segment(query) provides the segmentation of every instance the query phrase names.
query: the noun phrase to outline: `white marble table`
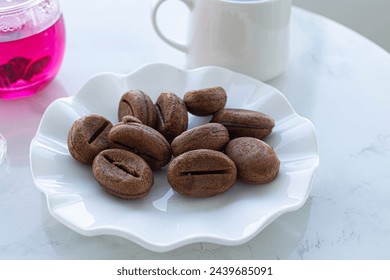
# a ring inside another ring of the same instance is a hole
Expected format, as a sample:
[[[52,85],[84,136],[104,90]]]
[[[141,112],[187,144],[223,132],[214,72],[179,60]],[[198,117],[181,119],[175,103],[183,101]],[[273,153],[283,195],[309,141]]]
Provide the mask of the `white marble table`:
[[[157,253],[151,252],[125,239],[111,236],[85,237],[71,230],[50,216],[44,197],[35,187],[32,180],[29,163],[29,146],[43,113],[48,105],[57,98],[75,94],[87,79],[100,72],[107,71],[126,73],[147,63],[162,62],[184,68],[184,55],[164,44],[153,32],[150,21],[150,1],[125,0],[108,2],[87,0],[83,1],[68,0],[62,2],[67,29],[67,51],[63,66],[56,80],[36,96],[20,100],[0,101],[0,130],[8,141],[7,163],[0,168],[0,259],[390,259],[390,55],[373,43],[352,31],[323,17],[294,8],[291,23],[291,57],[287,73],[269,82],[283,92],[299,114],[310,119],[316,127],[320,150],[320,164],[310,197],[304,207],[297,211],[283,215],[250,241],[241,246],[229,247],[205,243],[189,245],[167,253]],[[175,35],[182,36],[185,27],[169,22]]]

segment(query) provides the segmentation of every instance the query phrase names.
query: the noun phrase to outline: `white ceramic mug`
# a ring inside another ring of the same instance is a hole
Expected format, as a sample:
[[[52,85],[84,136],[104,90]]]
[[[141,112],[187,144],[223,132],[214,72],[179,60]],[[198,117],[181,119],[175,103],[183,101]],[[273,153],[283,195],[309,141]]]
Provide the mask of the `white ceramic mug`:
[[[184,3],[192,13],[189,23],[188,40],[185,44],[164,35],[157,22],[157,13],[159,8],[166,0],[156,0],[152,9],[152,21],[154,29],[161,39],[173,47],[187,53],[187,67],[192,68],[210,65],[222,66],[251,76],[263,81],[269,80],[283,73],[287,65],[289,45],[289,27],[291,8],[291,0],[177,0]]]

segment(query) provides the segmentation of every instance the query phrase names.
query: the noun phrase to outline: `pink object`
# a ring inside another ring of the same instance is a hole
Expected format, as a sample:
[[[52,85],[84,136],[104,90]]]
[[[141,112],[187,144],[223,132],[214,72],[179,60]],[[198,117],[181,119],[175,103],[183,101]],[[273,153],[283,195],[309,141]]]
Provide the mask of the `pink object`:
[[[5,21],[0,23],[0,98],[5,99],[12,99],[32,95],[44,87],[55,77],[59,70],[63,59],[65,46],[65,35],[64,22],[57,1],[52,1],[41,0],[37,1],[25,1],[27,7],[23,10],[23,5],[21,7],[5,10],[6,8],[0,6],[0,18],[5,13]],[[16,13],[12,19],[12,12]],[[25,12],[25,16],[20,16]],[[32,14],[35,14],[32,20]],[[41,10],[45,10],[44,14]]]

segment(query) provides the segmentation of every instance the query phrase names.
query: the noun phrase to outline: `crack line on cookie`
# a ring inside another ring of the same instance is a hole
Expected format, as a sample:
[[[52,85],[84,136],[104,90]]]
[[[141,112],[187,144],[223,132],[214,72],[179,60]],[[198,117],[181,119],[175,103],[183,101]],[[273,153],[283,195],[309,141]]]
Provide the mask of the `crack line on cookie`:
[[[88,142],[88,144],[91,144],[99,137],[100,133],[101,135],[110,123],[109,121],[105,121],[100,128],[96,131],[95,132],[91,137]]]

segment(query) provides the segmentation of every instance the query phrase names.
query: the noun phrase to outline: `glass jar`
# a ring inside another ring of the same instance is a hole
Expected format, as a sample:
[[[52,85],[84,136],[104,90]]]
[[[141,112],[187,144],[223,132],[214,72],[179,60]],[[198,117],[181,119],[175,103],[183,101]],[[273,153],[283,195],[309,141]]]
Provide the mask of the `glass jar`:
[[[55,77],[59,70],[63,59],[65,46],[65,31],[63,18],[58,0],[0,0],[0,98],[5,99],[17,98],[34,94],[45,86]]]
[[[0,132],[0,168],[3,163],[5,159],[7,151],[7,143],[3,135]]]

